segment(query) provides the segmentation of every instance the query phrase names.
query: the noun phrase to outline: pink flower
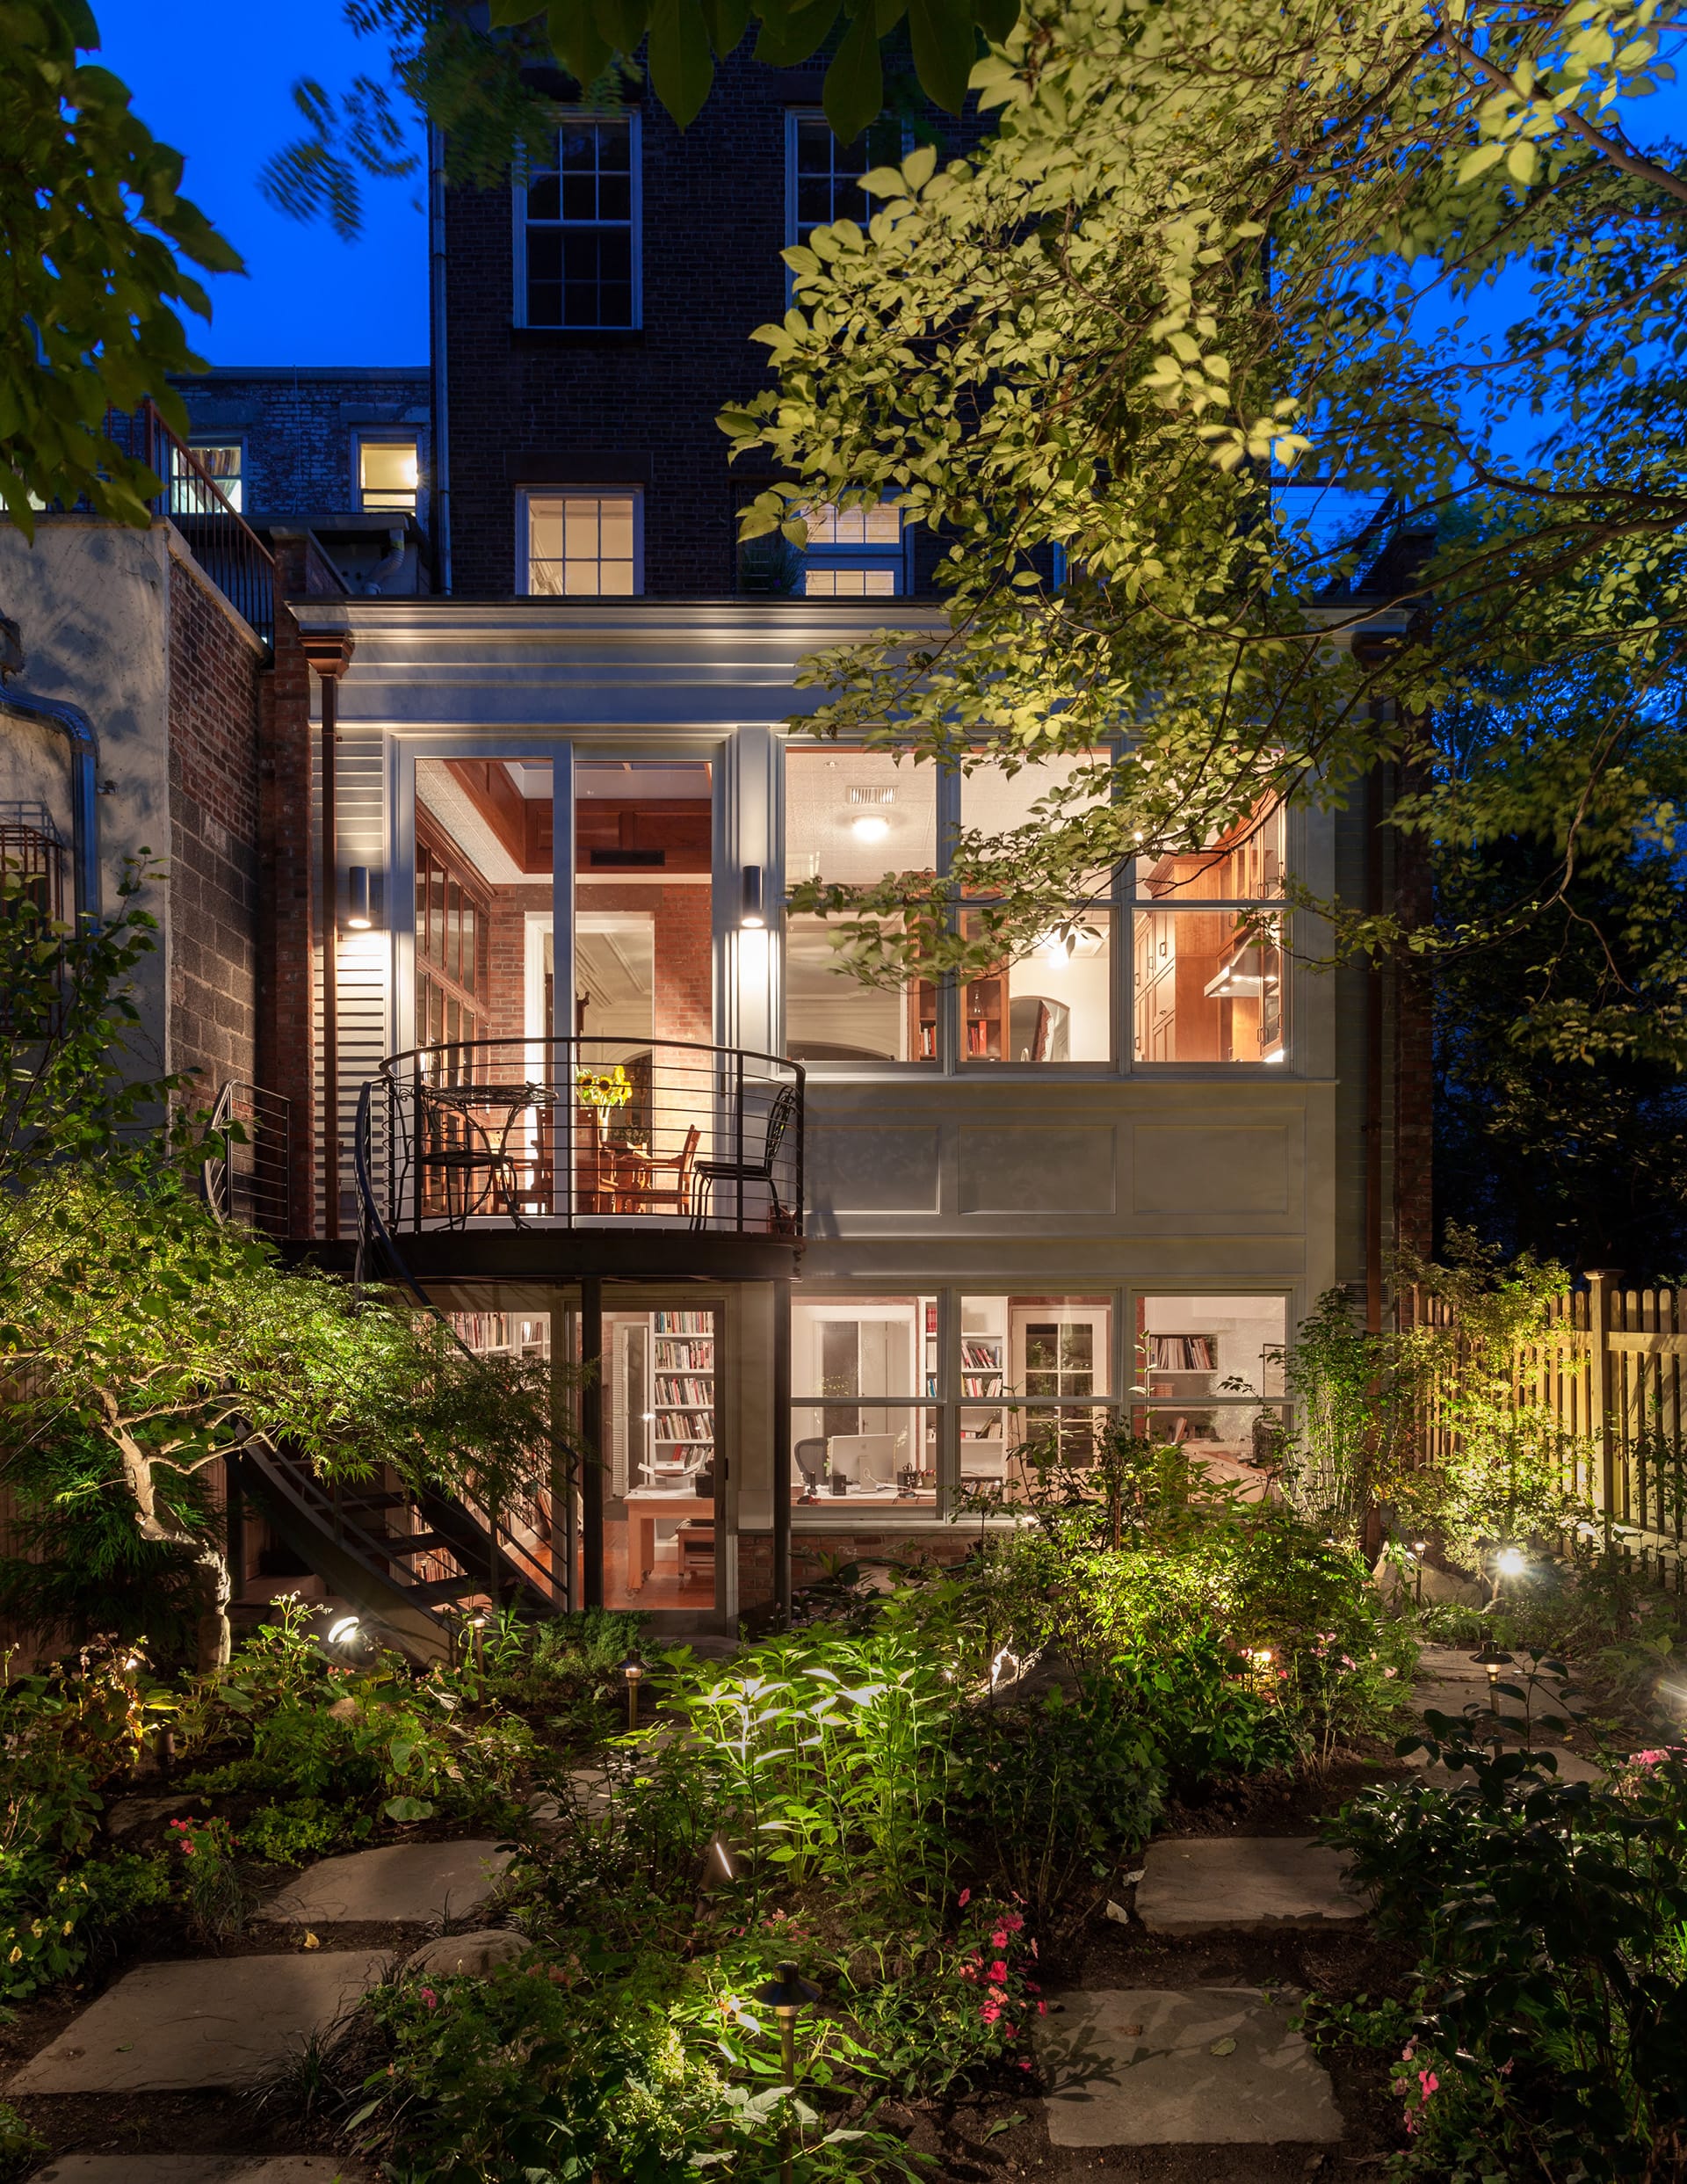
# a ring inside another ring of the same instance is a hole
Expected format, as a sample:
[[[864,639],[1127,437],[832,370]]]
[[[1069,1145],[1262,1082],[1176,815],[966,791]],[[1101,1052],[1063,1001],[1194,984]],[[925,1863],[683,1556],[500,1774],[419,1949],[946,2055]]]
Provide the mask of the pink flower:
[[[1018,2064],[1021,2070],[1028,2072],[1032,2067],[1029,2059],[1021,2058]]]
[[[1665,1761],[1670,1755],[1667,1750],[1655,1748],[1635,1753],[1631,1757],[1631,1764],[1651,1768]]]
[[[1391,1665],[1384,1668],[1383,1673],[1386,1680],[1393,1680],[1397,1676],[1398,1671]]]
[[[1047,2004],[1044,2001],[1039,2000],[1036,2006],[1038,2015],[1046,2016],[1047,2012]]]
[[[1439,2081],[1437,2076],[1432,2072],[1425,2070],[1417,2073],[1424,2102],[1438,2089]]]
[[[989,1938],[991,1946],[997,1950],[1004,1949],[1008,1944],[1008,1935],[1005,1928],[1000,1927],[992,1933]]]
[[[1004,1961],[998,1959],[989,1966],[988,1977],[993,1981],[1004,1982],[1008,1975],[1007,1967]]]
[[[1005,1914],[1002,1921],[1003,1926],[1009,1933],[1017,1933],[1023,1929],[1025,1923],[1023,1917],[1017,1912]]]
[[[1000,2005],[993,1999],[988,1999],[981,2005],[980,2013],[981,2020],[988,2024],[994,2024],[1002,2014]]]
[[[419,1991],[420,1998],[429,2010],[432,2010],[438,2006],[438,1999],[436,1992],[430,1987],[424,1986]]]
[[[958,1899],[958,1908],[964,1909],[969,1902],[971,1897],[971,1891],[969,1888],[962,1890]]]

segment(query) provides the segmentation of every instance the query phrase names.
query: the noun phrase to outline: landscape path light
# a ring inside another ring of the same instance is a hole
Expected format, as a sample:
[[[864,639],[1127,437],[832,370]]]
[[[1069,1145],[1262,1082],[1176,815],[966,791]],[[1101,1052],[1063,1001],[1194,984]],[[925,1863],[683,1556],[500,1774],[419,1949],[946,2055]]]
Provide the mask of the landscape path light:
[[[639,1687],[646,1673],[646,1664],[635,1651],[629,1651],[619,1665],[627,1689],[627,1723],[629,1733],[636,1731],[638,1724]]]
[[[794,2100],[796,2089],[795,2022],[801,2009],[820,1999],[820,1988],[800,1977],[796,1962],[786,1960],[778,1963],[776,1978],[756,1991],[755,2000],[773,2011],[780,2028],[782,2064],[787,2093]],[[793,2171],[790,2125],[788,2120],[784,2130],[779,2184],[791,2184]]]
[[[1490,1638],[1478,1654],[1472,1657],[1474,1663],[1484,1667],[1488,1679],[1490,1710],[1494,1716],[1497,1733],[1499,1723],[1496,1687],[1500,1668],[1513,1665],[1514,1658],[1508,1652],[1496,1647]]]

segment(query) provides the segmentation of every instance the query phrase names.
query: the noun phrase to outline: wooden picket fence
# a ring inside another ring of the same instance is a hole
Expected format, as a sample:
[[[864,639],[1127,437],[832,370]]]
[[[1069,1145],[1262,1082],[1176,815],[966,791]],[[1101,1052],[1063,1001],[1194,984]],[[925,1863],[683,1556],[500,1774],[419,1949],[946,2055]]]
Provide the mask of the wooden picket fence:
[[[1679,1591],[1687,1591],[1687,1288],[1623,1288],[1609,1274],[1593,1273],[1582,1287],[1551,1300],[1545,1333],[1519,1349],[1513,1371],[1516,1400],[1546,1410],[1564,1437],[1565,1485],[1594,1510],[1611,1547],[1633,1565]],[[1448,1433],[1430,1393],[1417,1431],[1420,1454],[1427,1462],[1447,1452]],[[1412,1324],[1457,1331],[1446,1301],[1413,1290],[1408,1306]]]

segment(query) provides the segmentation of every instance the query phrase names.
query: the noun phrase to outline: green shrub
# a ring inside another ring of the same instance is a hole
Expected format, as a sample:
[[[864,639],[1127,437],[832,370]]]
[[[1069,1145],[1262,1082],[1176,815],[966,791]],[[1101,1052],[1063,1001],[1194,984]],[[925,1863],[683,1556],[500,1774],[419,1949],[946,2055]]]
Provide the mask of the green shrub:
[[[317,1798],[307,1797],[259,1809],[245,1823],[240,1844],[248,1856],[272,1863],[294,1865],[337,1851],[348,1843],[364,1839],[371,1832],[373,1823],[367,1815]]]
[[[1496,1757],[1452,1745],[1444,1755],[1468,1782],[1372,1791],[1348,1807],[1328,1833],[1352,1855],[1358,1879],[1376,1890],[1379,1919],[1416,1947],[1418,1962],[1413,2006],[1314,2006],[1314,2028],[1356,2038],[1399,2057],[1394,2080],[1410,2142],[1408,2173],[1463,2184],[1491,2184],[1491,2179],[1660,2179],[1680,2174],[1687,2159],[1687,2086],[1680,2067],[1687,2003],[1687,1758],[1678,1750],[1648,1752],[1607,1785],[1562,1784],[1517,1751]]]
[[[7,2103],[0,2100],[0,2184],[19,2184],[50,2151],[47,2144],[20,2115]]]

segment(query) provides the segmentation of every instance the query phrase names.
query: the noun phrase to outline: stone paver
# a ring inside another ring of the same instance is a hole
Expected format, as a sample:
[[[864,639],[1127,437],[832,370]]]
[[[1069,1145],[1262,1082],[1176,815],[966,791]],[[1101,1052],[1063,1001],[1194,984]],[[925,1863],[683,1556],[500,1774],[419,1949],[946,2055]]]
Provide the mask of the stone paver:
[[[1268,2144],[1339,2141],[1343,2130],[1328,2075],[1289,2025],[1300,1997],[1241,1988],[1083,1990],[1066,1996],[1064,2011],[1038,2021],[1036,2038],[1039,2061],[1052,2089],[1044,2105],[1051,2143],[1062,2147],[1139,2147],[1177,2144]]]
[[[1135,1897],[1136,1913],[1149,1932],[1162,1936],[1211,1932],[1258,1932],[1350,1922],[1364,1916],[1363,1902],[1343,1883],[1343,1854],[1309,1838],[1231,1837],[1163,1839],[1148,1847]]]
[[[280,2067],[311,2030],[324,2029],[380,1977],[387,1960],[383,1952],[326,1952],[141,1964],[91,2005],[61,2035],[12,2077],[8,2093],[109,2093],[228,2087],[250,2082]]]
[[[260,1915],[267,1919],[314,1926],[353,1922],[426,1922],[446,1916],[463,1918],[475,1911],[491,1893],[512,1854],[490,1839],[388,1846],[327,1859],[308,1868],[264,1906]]]
[[[63,2157],[33,2175],[28,2184],[368,2184],[373,2173],[363,2166],[322,2155],[280,2155],[259,2158],[235,2155],[167,2156],[127,2154]]]

